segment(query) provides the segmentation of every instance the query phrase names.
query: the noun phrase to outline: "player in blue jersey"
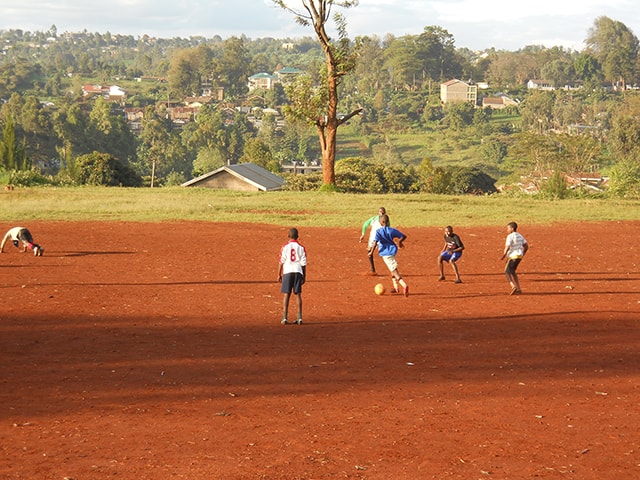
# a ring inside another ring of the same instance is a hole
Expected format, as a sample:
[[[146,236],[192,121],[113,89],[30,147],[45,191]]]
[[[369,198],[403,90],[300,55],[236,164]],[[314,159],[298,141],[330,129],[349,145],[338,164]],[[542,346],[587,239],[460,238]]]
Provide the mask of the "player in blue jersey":
[[[403,287],[403,293],[405,297],[409,295],[409,288],[399,272],[396,257],[398,248],[404,248],[404,242],[407,238],[405,234],[398,230],[389,226],[389,216],[383,213],[380,217],[381,226],[377,231],[375,237],[379,254],[383,259],[392,275],[393,289],[395,293],[399,292],[399,286]],[[397,245],[394,240],[398,239]]]

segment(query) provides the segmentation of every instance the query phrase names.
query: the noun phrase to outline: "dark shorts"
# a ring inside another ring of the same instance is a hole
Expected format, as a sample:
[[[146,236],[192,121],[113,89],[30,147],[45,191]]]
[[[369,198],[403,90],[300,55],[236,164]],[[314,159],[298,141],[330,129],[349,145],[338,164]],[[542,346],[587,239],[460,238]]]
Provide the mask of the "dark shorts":
[[[304,276],[300,273],[288,273],[283,275],[281,287],[281,293],[288,294],[292,293],[296,294],[300,294],[302,290],[302,286],[304,282]]]
[[[518,266],[522,259],[523,258],[515,258],[513,259],[509,259],[506,264],[505,269],[505,273],[510,274],[511,274],[515,273]]]
[[[17,236],[18,240],[19,240],[26,243],[33,243],[33,239],[31,233],[26,229],[22,229],[18,232]]]

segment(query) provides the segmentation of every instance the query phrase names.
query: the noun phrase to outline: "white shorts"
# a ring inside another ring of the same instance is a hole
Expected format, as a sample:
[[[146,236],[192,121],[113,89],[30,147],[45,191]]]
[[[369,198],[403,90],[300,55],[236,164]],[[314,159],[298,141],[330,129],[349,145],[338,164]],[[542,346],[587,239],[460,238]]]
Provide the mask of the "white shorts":
[[[397,270],[397,262],[395,256],[384,256],[382,257],[384,261],[390,272]]]

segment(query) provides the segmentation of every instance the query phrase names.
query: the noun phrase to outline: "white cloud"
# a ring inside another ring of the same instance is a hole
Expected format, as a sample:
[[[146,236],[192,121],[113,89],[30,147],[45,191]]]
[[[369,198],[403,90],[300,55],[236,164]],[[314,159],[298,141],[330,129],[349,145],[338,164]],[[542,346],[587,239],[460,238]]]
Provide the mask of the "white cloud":
[[[640,13],[635,0],[587,0],[577,1],[539,0],[535,3],[518,5],[505,0],[361,0],[359,6],[342,11],[347,19],[349,35],[375,35],[381,38],[390,33],[396,36],[420,34],[426,26],[438,25],[452,34],[458,47],[481,49],[491,47],[515,51],[528,45],[562,46],[579,50],[597,16],[604,15],[622,22],[636,34],[640,33]],[[84,0],[1,0],[0,5],[1,28],[45,31],[55,24],[59,32],[72,31],[108,32],[138,36],[145,34],[169,38],[195,35],[228,37],[243,34],[250,38],[272,37],[277,38],[313,36],[312,28],[304,28],[296,24],[291,14],[275,6],[271,0],[114,0],[107,2],[88,2]],[[300,6],[299,0],[290,0],[290,6]]]

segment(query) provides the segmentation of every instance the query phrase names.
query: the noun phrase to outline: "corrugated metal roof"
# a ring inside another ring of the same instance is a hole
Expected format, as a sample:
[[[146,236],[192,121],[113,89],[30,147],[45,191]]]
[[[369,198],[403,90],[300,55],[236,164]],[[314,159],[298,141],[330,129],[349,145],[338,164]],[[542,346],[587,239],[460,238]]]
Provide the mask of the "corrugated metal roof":
[[[224,166],[193,179],[182,184],[182,186],[189,186],[196,185],[206,179],[225,171],[253,185],[260,190],[267,191],[280,189],[284,183],[284,179],[261,167],[252,163],[239,164]]]
[[[266,190],[276,190],[282,187],[284,183],[284,179],[261,167],[252,163],[232,165],[224,167],[231,173],[244,179],[252,183],[258,188]]]

